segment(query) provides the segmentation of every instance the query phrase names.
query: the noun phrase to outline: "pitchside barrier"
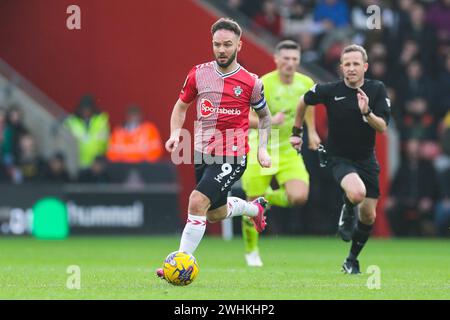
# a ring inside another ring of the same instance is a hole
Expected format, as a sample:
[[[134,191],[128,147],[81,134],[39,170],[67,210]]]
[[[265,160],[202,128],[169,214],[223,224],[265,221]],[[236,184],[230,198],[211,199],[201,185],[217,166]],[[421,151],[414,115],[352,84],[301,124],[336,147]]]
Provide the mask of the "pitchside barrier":
[[[31,234],[33,225],[33,208],[39,208],[39,226],[45,226],[45,210],[54,210],[57,206],[35,205],[42,204],[42,200],[53,199],[59,200],[66,206],[69,228],[69,234],[172,234],[181,231],[182,225],[179,215],[178,201],[179,187],[174,171],[164,164],[159,164],[132,166],[133,170],[127,170],[131,166],[123,164],[113,164],[113,169],[117,174],[112,183],[98,184],[26,184],[20,185],[0,184],[0,235],[11,234],[16,235]],[[49,212],[48,217],[50,224],[55,216],[55,212]],[[158,170],[144,170],[151,168]]]

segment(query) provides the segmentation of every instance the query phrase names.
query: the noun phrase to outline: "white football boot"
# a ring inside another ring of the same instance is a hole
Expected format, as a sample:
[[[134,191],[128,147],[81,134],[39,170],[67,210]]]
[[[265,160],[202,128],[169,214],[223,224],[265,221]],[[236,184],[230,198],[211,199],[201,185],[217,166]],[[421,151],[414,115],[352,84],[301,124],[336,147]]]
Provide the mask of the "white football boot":
[[[258,249],[251,252],[246,254],[245,255],[246,261],[248,266],[253,267],[262,267],[263,265],[263,263],[259,255]]]

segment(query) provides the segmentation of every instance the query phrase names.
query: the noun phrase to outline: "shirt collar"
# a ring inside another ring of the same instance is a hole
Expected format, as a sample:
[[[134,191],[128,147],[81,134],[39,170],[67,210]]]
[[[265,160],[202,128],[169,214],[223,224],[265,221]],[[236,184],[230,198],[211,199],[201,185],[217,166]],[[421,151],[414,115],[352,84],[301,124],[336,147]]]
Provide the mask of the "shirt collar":
[[[216,61],[215,60],[214,65],[215,70],[222,78],[228,77],[237,73],[241,69],[241,65],[239,64],[238,64],[236,69],[232,71],[227,73],[223,73],[219,71],[218,66]]]

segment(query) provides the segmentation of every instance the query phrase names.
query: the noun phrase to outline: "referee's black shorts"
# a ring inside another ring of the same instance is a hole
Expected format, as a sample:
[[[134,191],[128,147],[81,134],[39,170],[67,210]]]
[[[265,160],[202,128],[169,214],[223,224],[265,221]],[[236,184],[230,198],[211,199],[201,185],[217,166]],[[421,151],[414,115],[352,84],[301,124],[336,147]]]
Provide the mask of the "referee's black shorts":
[[[361,160],[351,160],[346,158],[338,157],[331,157],[330,165],[329,166],[332,171],[333,176],[336,181],[340,185],[343,178],[350,173],[357,173],[365,185],[366,189],[366,197],[371,198],[378,199],[380,195],[379,184],[379,178],[380,168],[374,153],[372,155],[365,159]]]
[[[240,179],[246,169],[247,163],[247,155],[236,157],[212,156],[196,152],[194,159],[197,185],[195,189],[208,197],[211,203],[209,210],[215,209],[227,204],[228,193],[234,183]]]

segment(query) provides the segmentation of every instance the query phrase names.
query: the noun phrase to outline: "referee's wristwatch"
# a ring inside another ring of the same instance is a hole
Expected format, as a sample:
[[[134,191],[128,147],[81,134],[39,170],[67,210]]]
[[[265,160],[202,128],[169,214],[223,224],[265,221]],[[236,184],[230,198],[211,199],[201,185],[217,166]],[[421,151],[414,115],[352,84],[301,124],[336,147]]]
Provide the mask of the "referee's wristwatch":
[[[367,112],[362,114],[365,118],[366,117],[368,116],[372,113],[372,109],[369,107]]]
[[[296,136],[301,137],[303,136],[303,129],[302,127],[300,128],[294,126],[292,129],[292,136]]]

